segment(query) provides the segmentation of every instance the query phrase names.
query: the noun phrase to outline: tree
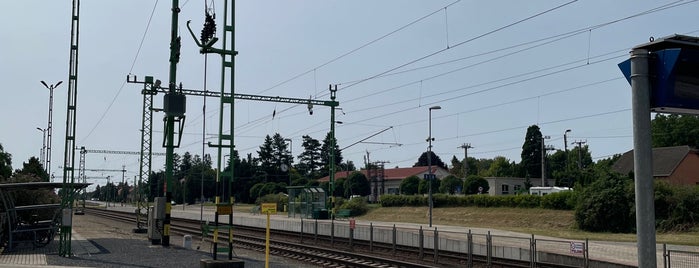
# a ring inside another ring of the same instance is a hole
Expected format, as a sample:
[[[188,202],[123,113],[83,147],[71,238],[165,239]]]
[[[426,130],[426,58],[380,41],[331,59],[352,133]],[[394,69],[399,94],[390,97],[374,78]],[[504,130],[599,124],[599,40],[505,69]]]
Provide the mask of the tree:
[[[418,159],[418,161],[412,166],[415,167],[424,166],[428,166],[428,152],[431,156],[430,162],[432,166],[437,166],[441,167],[445,169],[448,169],[445,163],[432,151],[428,151],[423,153],[421,155]]]
[[[330,151],[331,145],[334,141],[334,163],[337,168],[343,162],[343,158],[336,138],[331,138],[331,134],[332,133],[328,132],[323,142],[321,149],[321,167],[319,177],[329,176],[330,164]]]
[[[303,141],[302,146],[304,150],[299,156],[298,154],[299,162],[296,167],[302,175],[306,176],[313,179],[318,178],[318,172],[320,168],[321,162],[321,145],[319,141],[307,135],[302,136]]]
[[[487,181],[483,178],[478,176],[473,175],[469,175],[464,182],[463,191],[465,194],[469,194],[486,193],[489,191],[489,185]],[[479,187],[481,187],[483,191],[479,191]]]
[[[687,145],[693,148],[697,148],[699,145],[699,117],[692,115],[679,115],[673,114],[669,115],[661,114],[656,114],[654,118],[651,122],[652,142],[652,147],[666,147]]]
[[[266,174],[273,172],[274,168],[275,161],[274,156],[273,142],[272,138],[267,134],[263,143],[259,148],[258,154],[257,161],[259,165],[259,171],[263,171]],[[268,179],[266,175],[264,179]]]
[[[371,194],[371,191],[368,179],[366,177],[363,173],[355,171],[350,174],[350,175],[345,181],[344,197],[350,197],[354,195],[366,196]]]
[[[413,195],[418,193],[418,188],[420,184],[420,178],[417,178],[419,177],[413,175],[402,180],[401,184],[400,185],[400,190],[401,194],[406,195]]]
[[[430,180],[426,180],[422,179],[424,180],[420,180],[419,187],[418,192],[419,190],[419,194],[428,194],[429,192],[429,183],[431,180],[432,184],[432,192],[433,194],[438,192],[441,182],[439,179]]]
[[[34,175],[44,182],[49,182],[49,176],[44,169],[40,162],[38,158],[32,156],[28,161],[23,163],[23,168],[15,171],[16,174]]]
[[[460,178],[464,177],[464,166],[463,162],[457,159],[456,156],[453,156],[451,160],[451,164],[452,168],[449,171],[451,174],[455,176]]]
[[[453,175],[449,175],[441,180],[439,191],[440,193],[455,194],[459,191],[460,193],[463,186],[463,180]]]
[[[283,163],[290,166],[287,167],[290,167],[293,162],[293,157],[290,153],[288,149],[288,145],[283,137],[277,132],[272,138],[273,142],[272,147],[273,149],[274,163],[272,171],[270,174],[275,182],[280,182],[288,184],[289,180],[289,176],[287,171],[282,171],[281,167]]]
[[[502,156],[496,156],[493,160],[485,176],[504,177],[511,177],[515,176],[515,168],[516,164],[508,159]]]
[[[353,171],[357,170],[356,166],[354,165],[353,161],[348,161],[340,164],[339,169],[345,171]]]
[[[533,178],[541,178],[541,172],[542,140],[542,135],[538,126],[533,124],[532,126],[528,127],[524,143],[522,147],[521,159],[522,157],[521,163],[524,173],[519,175],[525,176],[528,175]]]
[[[9,153],[4,151],[2,144],[0,144],[0,181],[7,180],[9,179],[12,174],[12,159],[11,161],[12,155]]]
[[[469,175],[487,176],[489,170],[491,165],[494,161],[493,159],[489,159],[483,158],[474,161],[474,167],[472,172],[470,167],[469,171]]]

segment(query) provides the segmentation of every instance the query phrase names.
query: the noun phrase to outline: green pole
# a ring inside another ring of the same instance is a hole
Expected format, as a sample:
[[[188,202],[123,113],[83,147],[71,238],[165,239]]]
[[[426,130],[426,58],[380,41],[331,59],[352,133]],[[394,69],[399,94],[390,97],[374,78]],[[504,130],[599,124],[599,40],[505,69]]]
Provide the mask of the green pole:
[[[334,219],[335,217],[335,198],[334,194],[335,184],[335,148],[336,144],[335,139],[335,109],[337,105],[335,101],[337,88],[336,84],[333,89],[332,85],[330,85],[331,101],[334,105],[331,105],[331,119],[330,134],[331,138],[330,145],[330,172],[329,177],[330,183],[331,205],[331,210],[332,214],[331,218]]]
[[[174,177],[173,179],[174,153],[174,135],[175,115],[166,111],[166,125],[165,129],[166,141],[166,171],[165,194],[166,199],[165,210],[165,218],[163,222],[163,229],[162,245],[167,248],[170,243],[170,232],[171,210],[172,192]],[[178,0],[172,0],[172,12],[171,31],[169,79],[169,94],[175,94],[176,84],[176,72],[177,64],[179,60],[181,41],[177,33],[178,27],[178,14],[180,10],[178,6]]]

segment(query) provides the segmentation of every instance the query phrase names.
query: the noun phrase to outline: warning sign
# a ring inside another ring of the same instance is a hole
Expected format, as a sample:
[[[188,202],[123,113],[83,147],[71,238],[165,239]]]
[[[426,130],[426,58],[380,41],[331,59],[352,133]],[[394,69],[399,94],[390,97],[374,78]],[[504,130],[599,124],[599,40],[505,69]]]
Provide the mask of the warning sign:
[[[277,204],[275,203],[262,203],[261,206],[261,213],[265,213],[269,212],[271,214],[275,214],[277,213],[276,208],[277,208]]]

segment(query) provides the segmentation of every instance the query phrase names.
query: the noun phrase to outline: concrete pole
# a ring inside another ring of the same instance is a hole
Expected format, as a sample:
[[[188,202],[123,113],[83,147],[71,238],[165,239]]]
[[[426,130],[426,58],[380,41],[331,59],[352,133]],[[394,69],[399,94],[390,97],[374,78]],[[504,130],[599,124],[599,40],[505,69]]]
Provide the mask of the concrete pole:
[[[650,118],[650,84],[648,68],[649,62],[649,51],[645,49],[634,49],[631,53],[631,75],[634,152],[635,196],[636,213],[638,265],[639,268],[657,267],[656,252],[653,176],[652,171],[652,156]]]
[[[546,173],[545,164],[545,158],[546,152],[545,143],[545,139],[542,135],[541,142],[541,186],[544,187],[546,186],[545,171]]]

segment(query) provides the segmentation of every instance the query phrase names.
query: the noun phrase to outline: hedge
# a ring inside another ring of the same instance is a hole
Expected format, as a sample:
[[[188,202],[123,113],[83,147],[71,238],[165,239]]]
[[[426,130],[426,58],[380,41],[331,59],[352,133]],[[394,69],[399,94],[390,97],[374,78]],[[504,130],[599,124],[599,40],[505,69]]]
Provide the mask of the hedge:
[[[433,203],[434,207],[465,207],[469,206],[482,207],[504,207],[527,208],[544,208],[549,209],[572,210],[575,206],[577,195],[571,191],[554,193],[543,196],[533,195],[518,195],[492,196],[483,194],[467,195],[457,195],[433,194]],[[383,195],[381,198],[381,207],[428,206],[428,197],[425,195]]]

